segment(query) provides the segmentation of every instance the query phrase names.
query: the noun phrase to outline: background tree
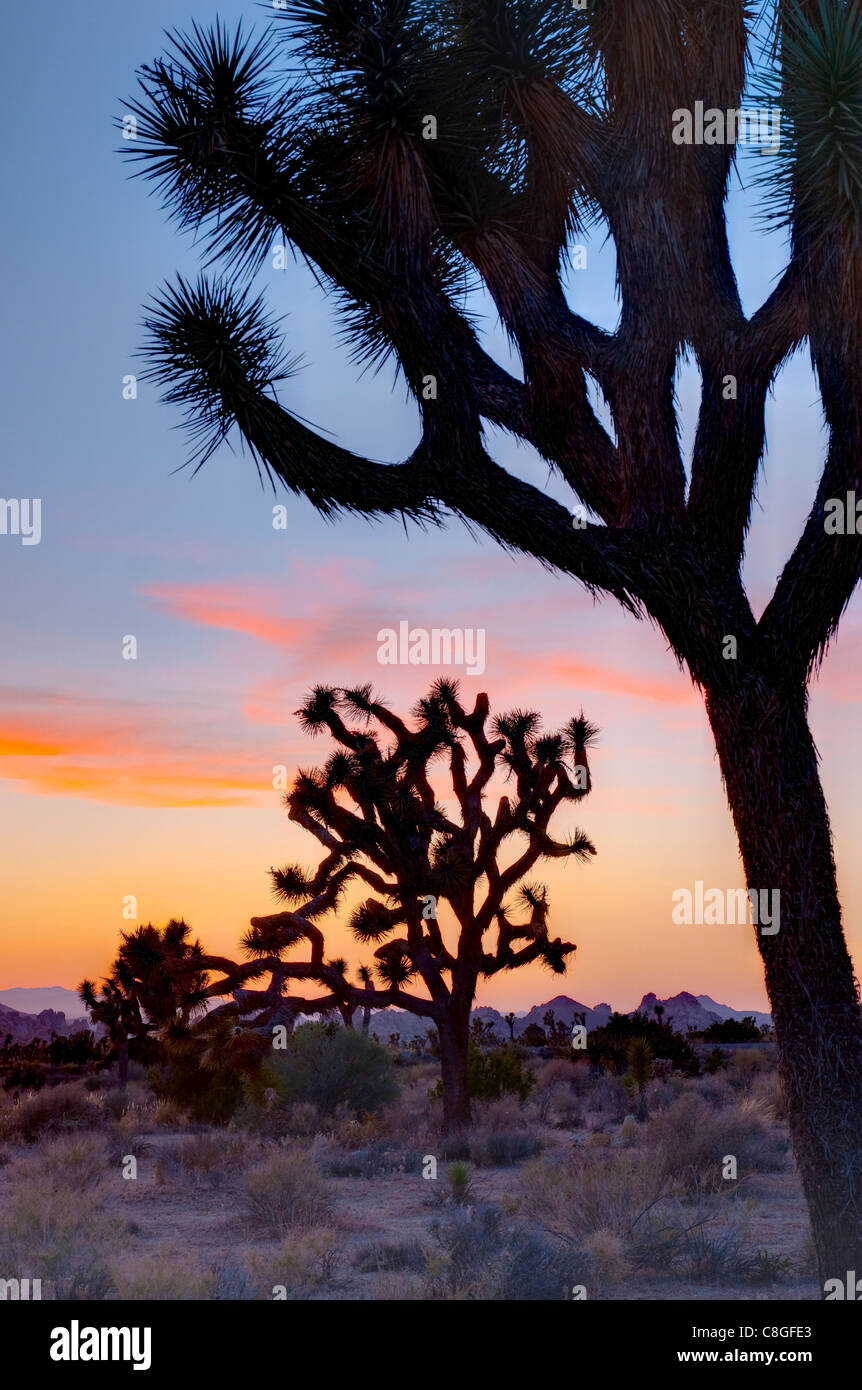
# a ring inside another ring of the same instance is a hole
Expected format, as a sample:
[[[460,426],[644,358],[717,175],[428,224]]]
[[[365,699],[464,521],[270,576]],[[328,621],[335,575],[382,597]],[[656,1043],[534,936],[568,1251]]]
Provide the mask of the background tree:
[[[255,44],[217,29],[175,37],[170,55],[142,70],[135,153],[182,224],[203,232],[233,272],[256,268],[277,237],[291,245],[338,296],[359,355],[378,360],[393,353],[422,414],[422,438],[410,458],[394,466],[359,457],[309,428],[276,401],[273,383],[293,370],[260,303],[225,281],[169,286],[148,314],[151,375],[187,411],[201,463],[236,426],[259,468],[331,515],[343,510],[432,521],[458,516],[508,548],[534,557],[655,622],[704,695],[749,886],[781,891],[781,931],[758,938],[775,1025],[793,1142],[807,1197],[822,1280],[862,1265],[862,1029],[858,992],[842,931],[829,822],[807,717],[807,685],[860,578],[862,535],[828,529],[832,500],[862,493],[862,13],[858,0],[777,0],[762,84],[782,102],[781,143],[766,176],[774,210],[790,227],[790,261],[772,294],[751,318],[744,317],[729,253],[724,204],[735,146],[673,143],[674,111],[742,106],[754,7],[745,0],[598,0],[586,11],[552,0],[287,0],[270,35]],[[809,517],[761,618],[755,619],[740,572],[764,442],[766,394],[785,357],[808,340],[830,443]],[[568,307],[559,273],[569,239],[594,214],[604,218],[615,246],[622,315],[614,334],[601,330]],[[485,449],[485,421],[532,445],[570,488],[579,516],[498,465]],[[457,296],[466,276],[482,280],[523,362],[523,383],[485,354]],[[675,366],[684,349],[696,356],[703,392],[690,476],[681,457],[674,393]],[[612,437],[591,408],[587,378],[597,383],[613,418]],[[286,84],[274,49],[284,39],[294,77]]]
[[[121,970],[115,969],[111,976],[103,980],[100,990],[89,980],[84,980],[79,987],[78,994],[93,1023],[103,1027],[118,1063],[118,1084],[121,1091],[127,1087],[130,1040],[145,1036],[148,1030],[148,1026],[142,1016],[137,1000]]]
[[[270,986],[256,994],[266,1028],[272,1025],[276,995],[288,980],[314,980],[330,988],[338,1009],[400,1007],[435,1024],[439,1035],[444,1123],[448,1131],[470,1124],[467,1072],[470,1011],[479,981],[539,960],[560,974],[575,947],[549,935],[547,888],[526,878],[545,857],[584,860],[596,850],[578,829],[561,841],[550,836],[550,821],[559,808],[588,794],[591,783],[586,751],[596,732],[582,715],[558,733],[542,733],[536,713],[519,711],[495,718],[488,736],[489,700],[480,693],[470,713],[459,702],[456,684],[440,680],[418,704],[412,729],[364,687],[346,692],[319,686],[298,713],[308,733],[329,732],[338,746],[323,767],[300,772],[285,799],[291,819],[318,839],[326,854],[314,874],[295,864],[271,871],[275,891],[290,909],[253,920],[243,946],[257,961],[245,968],[222,962],[226,977],[208,987],[215,994],[231,990],[238,973],[270,973]],[[326,963],[319,919],[334,910],[352,883],[371,889],[372,894],[354,908],[348,924],[357,942],[374,945],[376,984],[351,985],[342,961]],[[434,796],[429,776],[432,763],[445,759],[452,788],[454,819]],[[498,768],[512,781],[511,794],[500,796],[493,819],[483,805]],[[311,960],[299,963],[285,958],[301,940],[311,944]],[[440,903],[448,905],[453,927],[438,920]],[[215,958],[203,956],[204,963],[217,969]],[[425,993],[407,990],[412,981]]]

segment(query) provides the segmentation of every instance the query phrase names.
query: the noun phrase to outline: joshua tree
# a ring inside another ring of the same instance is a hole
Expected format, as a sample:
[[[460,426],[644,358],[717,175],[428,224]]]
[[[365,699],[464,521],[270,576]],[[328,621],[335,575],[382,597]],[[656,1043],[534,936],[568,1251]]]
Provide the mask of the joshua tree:
[[[115,971],[110,978],[104,979],[99,992],[91,980],[83,980],[77,991],[94,1024],[101,1024],[105,1029],[109,1042],[118,1062],[118,1081],[121,1092],[126,1089],[128,1077],[129,1049],[130,1040],[145,1035],[148,1031],[148,1026],[142,1017],[138,1002],[121,972]]]
[[[186,1027],[192,1015],[200,1011],[205,995],[207,977],[199,962],[203,953],[199,942],[190,940],[191,927],[181,919],[171,919],[162,930],[149,923],[121,934],[121,942],[114,968],[114,975],[123,982],[127,993],[135,998],[139,1008],[156,1030],[163,1030],[170,1026]]]
[[[264,310],[230,279],[167,288],[148,316],[152,377],[187,411],[202,461],[236,426],[258,467],[332,516],[343,510],[439,522],[448,515],[614,599],[658,626],[704,696],[749,887],[780,890],[780,931],[757,937],[778,1040],[792,1136],[810,1213],[822,1279],[862,1266],[862,1018],[841,921],[828,817],[807,717],[807,687],[861,575],[862,534],[836,524],[836,507],[862,493],[862,5],[859,0],[778,0],[763,7],[776,21],[760,61],[764,102],[782,103],[781,144],[759,165],[775,210],[790,228],[788,266],[762,308],[745,318],[730,258],[723,205],[736,152],[732,132],[725,143],[679,143],[679,112],[738,110],[744,103],[755,7],[742,0],[596,0],[584,10],[557,0],[287,0],[270,35],[255,44],[217,29],[174,39],[171,55],[142,70],[132,151],[184,226],[209,232],[209,247],[233,271],[255,268],[277,240],[293,247],[337,295],[359,355],[395,358],[422,414],[422,441],[398,466],[359,457],[304,424],[276,401],[273,383],[291,371]],[[763,614],[755,618],[740,573],[765,437],[765,400],[783,360],[808,341],[830,444],[811,512]],[[616,332],[604,332],[569,307],[560,278],[570,239],[591,216],[603,218],[615,245],[622,311]],[[486,450],[485,421],[531,444],[568,487],[577,514],[499,465]],[[457,297],[466,276],[481,279],[523,361],[523,382],[485,353]],[[683,350],[696,356],[703,393],[690,474],[680,453],[674,371]],[[614,434],[604,429],[590,401],[590,379],[608,402]],[[284,86],[272,46],[286,39],[294,78]]]
[[[537,714],[519,711],[495,718],[488,737],[489,700],[481,693],[470,713],[459,703],[456,684],[439,680],[417,707],[413,729],[371,694],[370,686],[346,692],[318,686],[299,713],[307,732],[330,732],[337,746],[323,768],[300,772],[285,799],[291,818],[322,844],[326,855],[313,875],[294,864],[271,872],[276,893],[291,909],[253,920],[244,945],[257,959],[255,967],[228,967],[226,978],[209,989],[224,994],[238,971],[272,972],[273,980],[313,979],[327,986],[340,1009],[397,1006],[435,1023],[439,1035],[445,1127],[450,1130],[470,1124],[467,1070],[470,1011],[479,981],[539,960],[560,974],[574,946],[548,935],[548,895],[544,885],[524,880],[544,858],[584,858],[596,852],[584,833],[575,830],[563,841],[552,838],[549,827],[554,813],[591,790],[587,750],[596,730],[580,715],[558,733],[541,733]],[[348,922],[356,940],[375,944],[376,988],[365,977],[361,988],[349,983],[342,962],[324,963],[324,937],[315,920],[336,908],[345,890],[356,883],[374,894],[356,905]],[[454,817],[435,798],[428,775],[431,763],[446,759],[455,809]],[[483,804],[497,769],[505,770],[513,783],[510,795],[500,796],[493,819]],[[301,964],[281,958],[302,939],[311,944],[311,961]],[[441,904],[448,908],[446,922],[437,916]],[[414,980],[421,992],[407,991]],[[517,908],[525,920],[512,920]]]
[[[509,1028],[510,1037],[510,1041],[514,1042],[514,1033],[515,1015],[513,1011],[504,1016],[504,1020]]]

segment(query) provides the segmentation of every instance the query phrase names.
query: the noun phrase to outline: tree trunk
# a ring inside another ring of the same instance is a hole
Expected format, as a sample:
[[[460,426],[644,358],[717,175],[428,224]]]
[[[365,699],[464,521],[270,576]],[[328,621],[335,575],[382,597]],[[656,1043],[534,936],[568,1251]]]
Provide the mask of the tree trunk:
[[[469,1018],[469,1012],[463,1018],[457,1015],[438,1024],[443,1100],[443,1132],[448,1133],[468,1128],[472,1121],[467,1081]]]
[[[856,981],[843,935],[827,809],[819,779],[817,754],[806,720],[807,697],[804,688],[780,690],[767,681],[752,679],[741,693],[707,695],[707,707],[738,837],[749,889],[780,891],[780,929],[772,936],[755,927],[774,1023],[793,1146],[809,1209],[821,1283],[862,1268],[862,1018]]]
[[[121,1039],[118,1043],[118,1082],[120,1091],[125,1091],[128,1079],[129,1051],[129,1046],[128,1039]]]

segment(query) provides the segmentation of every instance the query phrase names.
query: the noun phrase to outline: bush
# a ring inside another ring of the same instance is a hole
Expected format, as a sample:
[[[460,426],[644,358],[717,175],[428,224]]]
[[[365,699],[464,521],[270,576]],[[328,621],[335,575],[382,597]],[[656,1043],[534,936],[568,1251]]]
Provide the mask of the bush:
[[[512,1094],[522,1103],[527,1099],[535,1084],[535,1077],[532,1070],[525,1068],[522,1054],[508,1043],[487,1052],[483,1053],[471,1037],[468,1048],[467,1087],[470,1098],[487,1101],[496,1100]],[[438,1080],[437,1084],[431,1093],[435,1098],[442,1098],[442,1080]]]
[[[56,1173],[42,1172],[17,1178],[11,1210],[0,1222],[0,1268],[15,1272],[15,1277],[43,1280],[42,1298],[77,1300],[102,1300],[111,1292],[112,1284],[106,1260],[106,1248],[119,1241],[119,1223],[110,1220],[101,1213],[102,1190],[92,1185],[77,1188],[61,1184]]]
[[[298,1233],[286,1233],[275,1250],[249,1251],[245,1258],[245,1268],[261,1298],[272,1299],[275,1288],[284,1289],[287,1299],[307,1299],[317,1288],[332,1283],[341,1254],[331,1230],[311,1228]]]
[[[679,1096],[668,1109],[653,1119],[646,1133],[646,1144],[657,1172],[672,1180],[682,1180],[688,1193],[727,1191],[730,1184],[722,1175],[722,1163],[725,1155],[736,1157],[739,1179],[753,1172],[776,1172],[784,1166],[787,1143],[780,1131],[773,1125],[765,1106],[748,1099],[722,1109],[715,1109],[694,1093]]]
[[[155,1251],[143,1253],[127,1252],[112,1265],[112,1278],[119,1297],[125,1300],[186,1301],[203,1299],[212,1295],[215,1279],[212,1273],[202,1270],[181,1252],[164,1245]]]
[[[294,1150],[274,1157],[249,1171],[244,1182],[248,1211],[254,1223],[272,1234],[283,1233],[291,1228],[326,1224],[331,1215],[331,1206],[324,1181],[311,1162],[309,1151]]]
[[[675,1069],[690,1077],[698,1075],[699,1063],[693,1048],[683,1036],[673,1030],[670,1024],[638,1013],[632,1016],[614,1013],[606,1026],[591,1030],[588,1038],[587,1053],[591,1061],[600,1063],[606,1060],[620,1076],[628,1064],[630,1045],[633,1039],[641,1039],[648,1044],[654,1058],[669,1060]]]
[[[58,1133],[97,1125],[101,1117],[100,1107],[89,1095],[82,1085],[75,1083],[41,1090],[34,1094],[25,1094],[17,1101],[0,1109],[0,1139],[27,1144],[35,1143],[48,1133]]]
[[[76,1193],[98,1188],[105,1180],[108,1174],[109,1157],[108,1144],[102,1136],[97,1134],[62,1134],[42,1145],[38,1153],[24,1163],[18,1164],[16,1170],[24,1180],[36,1181],[43,1179],[50,1185]]]
[[[424,1273],[426,1268],[425,1252],[417,1241],[399,1242],[378,1241],[362,1248],[354,1259],[354,1267],[362,1273],[374,1273],[408,1271]]]
[[[434,1222],[431,1229],[440,1254],[429,1253],[425,1296],[430,1299],[475,1299],[507,1301],[544,1301],[563,1298],[563,1290],[577,1283],[585,1284],[594,1264],[587,1250],[563,1246],[517,1224],[504,1227],[501,1210],[494,1205],[477,1203],[468,1209],[455,1209],[446,1219]]]
[[[320,1162],[324,1172],[333,1177],[373,1178],[406,1171],[421,1172],[421,1153],[404,1151],[390,1140],[378,1139],[365,1146],[342,1151],[324,1148],[321,1152]]]
[[[201,1062],[207,1043],[202,1038],[184,1037],[165,1044],[164,1066],[152,1068],[149,1077],[151,1090],[157,1099],[171,1103],[200,1123],[220,1125],[228,1122],[243,1100],[245,1089],[243,1077],[234,1067],[209,1065],[203,1068]]]
[[[761,1032],[759,1027],[752,1016],[747,1016],[740,1021],[731,1018],[712,1024],[704,1031],[703,1036],[705,1042],[724,1043],[738,1043],[755,1042],[761,1040]]]
[[[238,1171],[247,1166],[250,1155],[257,1156],[257,1147],[242,1134],[219,1131],[196,1134],[184,1139],[176,1149],[175,1159],[178,1166],[191,1172],[197,1176],[220,1176],[225,1173]]]
[[[320,1023],[300,1026],[290,1037],[286,1051],[275,1055],[266,1067],[259,1083],[263,1087],[273,1086],[281,1106],[305,1103],[314,1105],[322,1117],[332,1116],[341,1107],[356,1115],[375,1113],[398,1098],[400,1090],[391,1056],[377,1041],[354,1030]]]
[[[669,1190],[667,1178],[658,1170],[653,1157],[631,1148],[612,1149],[609,1145],[578,1148],[568,1154],[537,1160],[529,1165],[522,1176],[523,1212],[544,1229],[571,1240],[582,1241],[599,1232],[612,1233],[627,1241],[644,1213],[661,1200]]]

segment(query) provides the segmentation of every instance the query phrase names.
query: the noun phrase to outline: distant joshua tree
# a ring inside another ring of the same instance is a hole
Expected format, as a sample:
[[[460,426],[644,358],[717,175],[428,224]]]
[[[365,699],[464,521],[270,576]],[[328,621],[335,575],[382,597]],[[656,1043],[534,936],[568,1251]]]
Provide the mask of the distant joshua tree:
[[[128,987],[128,982],[121,979],[115,972],[111,977],[104,980],[99,990],[91,980],[84,980],[78,988],[78,994],[93,1023],[104,1027],[112,1051],[117,1060],[119,1089],[123,1091],[127,1087],[130,1040],[144,1035],[147,1031],[147,1024],[142,1017],[138,1001]]]
[[[592,785],[586,752],[597,731],[581,714],[557,733],[543,733],[536,713],[519,711],[496,717],[488,731],[489,700],[480,693],[471,712],[459,702],[457,684],[440,680],[418,704],[412,728],[364,688],[348,691],[318,686],[298,714],[308,733],[329,732],[337,747],[323,767],[299,773],[285,799],[291,818],[321,842],[326,855],[314,874],[294,864],[271,872],[276,895],[291,905],[289,910],[253,919],[243,947],[255,960],[246,966],[203,955],[199,964],[225,974],[208,987],[208,995],[235,993],[234,1003],[214,1012],[258,1011],[253,1026],[268,1026],[294,1004],[284,990],[290,980],[313,980],[331,990],[330,1001],[341,1010],[398,1007],[433,1022],[439,1034],[444,1120],[447,1131],[470,1124],[467,1072],[470,1013],[479,981],[539,960],[560,974],[575,947],[549,935],[547,888],[526,878],[543,858],[586,860],[596,850],[580,830],[555,840],[549,830],[555,812],[587,795]],[[375,987],[366,969],[360,986],[351,984],[341,962],[324,962],[324,938],[318,920],[336,909],[346,889],[358,883],[373,893],[354,909],[348,923],[357,942],[374,945]],[[454,815],[436,800],[429,778],[431,764],[446,760],[455,806]],[[483,803],[497,769],[505,771],[512,785],[491,816]],[[238,982],[270,972],[271,982],[264,991],[238,990]],[[310,960],[298,962],[288,955],[301,940],[311,945]],[[452,925],[437,917],[445,903]],[[424,993],[407,990],[414,980]]]
[[[583,8],[558,0],[284,0],[271,32],[255,43],[217,27],[174,37],[170,54],[141,70],[135,137],[123,142],[182,224],[198,233],[225,276],[166,287],[147,315],[150,375],[187,414],[199,466],[235,429],[259,469],[333,518],[344,511],[436,524],[450,516],[650,620],[703,693],[749,888],[780,890],[780,932],[757,936],[773,1015],[793,1143],[809,1207],[822,1282],[862,1265],[862,1021],[858,989],[843,933],[830,825],[807,715],[808,687],[862,575],[862,532],[855,515],[862,479],[862,2],[845,0],[597,0]],[[305,423],[276,397],[276,384],[295,371],[274,322],[235,277],[262,265],[276,245],[296,253],[335,296],[359,359],[397,362],[422,418],[421,441],[399,464],[359,456]],[[743,560],[766,438],[766,401],[783,362],[805,344],[816,374],[828,446],[807,519],[764,610],[757,616],[743,583]],[[788,262],[766,302],[746,317],[732,265],[724,204],[737,151],[732,135],[690,139],[678,116],[742,109],[753,80],[758,105],[781,107],[781,137],[758,163],[766,210],[788,229]],[[609,333],[574,310],[563,289],[573,239],[595,218],[615,245],[620,321]],[[523,379],[486,353],[460,291],[482,282],[519,354]],[[488,423],[533,447],[569,493],[567,505],[494,459]],[[675,372],[682,354],[693,354],[703,386],[690,468],[681,451]],[[607,402],[613,429],[603,426],[592,388]],[[291,76],[274,50],[283,40]]]

